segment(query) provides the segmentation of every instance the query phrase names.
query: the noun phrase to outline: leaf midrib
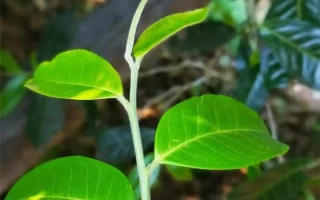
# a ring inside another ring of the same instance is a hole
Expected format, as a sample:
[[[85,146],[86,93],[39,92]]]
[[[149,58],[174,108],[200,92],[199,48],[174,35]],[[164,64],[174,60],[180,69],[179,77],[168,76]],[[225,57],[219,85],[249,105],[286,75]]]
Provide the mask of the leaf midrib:
[[[229,130],[221,131],[211,132],[197,136],[180,144],[176,146],[170,150],[160,154],[160,155],[157,159],[156,157],[157,162],[161,163],[163,160],[176,151],[184,147],[190,143],[201,139],[212,135],[221,134],[226,134],[231,133],[236,131],[241,132],[250,132],[248,131],[259,133],[268,134],[267,132],[259,131],[261,130],[247,129],[231,129],[233,130]]]
[[[53,83],[65,85],[78,86],[86,87],[96,89],[102,90],[108,92],[109,92],[116,96],[120,96],[119,94],[115,94],[114,92],[107,90],[104,88],[91,85],[87,85],[78,83],[70,83],[55,81],[48,80],[38,79],[32,79],[32,81],[37,82],[44,82]]]
[[[57,199],[58,197],[58,199],[73,200],[87,200],[89,199],[81,198],[68,197],[62,196],[58,196],[48,195],[44,195],[43,197],[42,195],[40,199],[45,198]],[[31,198],[36,197],[38,196],[29,196],[31,197],[27,197],[19,199],[17,200],[29,200]]]
[[[284,43],[286,44],[295,50],[301,52],[303,54],[305,54],[310,57],[316,60],[318,60],[320,59],[315,56],[314,56],[307,51],[306,51],[302,48],[297,45],[284,37],[281,36],[281,34],[279,34],[275,31],[274,31],[264,24],[262,24],[261,27],[265,29],[272,35],[280,40]]]

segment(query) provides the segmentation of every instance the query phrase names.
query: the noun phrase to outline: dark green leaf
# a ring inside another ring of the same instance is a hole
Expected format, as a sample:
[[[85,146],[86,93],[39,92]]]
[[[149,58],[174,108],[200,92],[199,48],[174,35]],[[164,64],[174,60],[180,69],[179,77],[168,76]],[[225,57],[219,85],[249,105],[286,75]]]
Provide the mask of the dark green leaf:
[[[57,132],[61,130],[63,125],[64,119],[64,105],[62,100],[49,98],[39,95],[30,96],[30,106],[28,114],[27,127],[26,132],[27,130],[27,136],[31,139],[32,143],[38,147],[42,147],[46,145],[52,138]]]
[[[193,175],[191,169],[189,168],[179,166],[171,165],[166,165],[166,167],[168,171],[171,175],[173,177],[177,180],[180,181],[191,181],[193,179]]]
[[[210,6],[209,8],[209,12],[208,16],[214,20],[222,21],[223,22],[227,24],[238,28],[247,20],[248,16],[246,6],[246,0],[211,0]]]
[[[0,50],[0,66],[4,68],[7,72],[12,74],[16,74],[20,72],[21,72],[21,70],[20,66],[16,60],[9,52],[4,50]]]
[[[10,113],[18,106],[24,95],[26,90],[23,86],[23,85],[28,78],[27,74],[21,73],[12,78],[4,87],[1,93],[0,100],[1,98],[0,105],[1,117],[4,117]]]
[[[113,127],[107,128],[102,130],[99,135],[97,146],[97,154],[98,158],[106,162],[114,164],[118,164],[127,161],[135,157],[132,137],[131,130],[129,125],[122,125],[124,126]],[[151,146],[154,141],[155,130],[147,128],[142,127],[140,128],[141,134],[142,142],[145,149]]]
[[[26,83],[26,87],[38,93],[51,97],[81,100],[85,100],[109,98],[115,98],[122,95],[122,88],[120,76],[106,60],[91,52],[84,50],[73,50],[64,52],[55,57],[51,62],[43,62],[37,69],[33,78]]]
[[[48,162],[34,169],[28,173],[17,182],[10,191],[5,199],[8,200],[19,200],[60,199],[87,200],[89,199],[106,200],[114,200],[118,199],[133,200],[134,198],[132,189],[127,179],[118,169],[99,161],[83,157],[75,156],[73,157],[60,158]]]
[[[289,19],[298,19],[306,21],[310,21],[315,23],[318,24],[320,23],[320,1],[318,0],[273,0],[272,3],[271,7],[267,16],[267,19],[282,19],[280,20]]]
[[[135,195],[135,199],[139,199],[141,198],[139,182],[139,178],[138,173],[136,165],[131,171],[128,176],[128,178],[133,188],[134,193]],[[156,167],[150,176],[149,183],[150,188],[156,184],[160,173],[160,166]],[[147,166],[151,163],[154,158],[154,157],[153,153],[149,153],[151,154],[146,155],[144,159],[145,165]]]
[[[169,109],[160,120],[156,133],[155,148],[155,163],[169,164],[195,168],[208,169],[232,169],[246,167],[264,161],[282,154],[288,150],[288,146],[272,139],[263,121],[259,118],[258,114],[248,108],[239,102],[228,97],[216,95],[203,95],[205,96],[191,98]]]
[[[198,9],[193,11],[181,13],[176,14],[165,17],[153,24],[145,30],[139,38],[133,49],[134,56],[137,58],[141,58],[147,53],[159,44],[165,40],[172,35],[186,27],[202,22],[206,18],[208,9],[204,8],[202,9]]]
[[[268,20],[261,26],[261,33],[266,44],[271,50],[278,61],[280,62],[281,66],[285,67],[291,78],[294,78],[316,89],[320,89],[320,36],[320,26],[316,26],[310,23],[296,20]]]
[[[284,200],[295,199],[303,187],[304,183],[307,178],[303,171],[303,167],[307,165],[311,161],[304,159],[302,160],[295,160],[276,167],[264,173],[260,176],[255,179],[251,180],[246,183],[241,184],[231,192],[228,199],[233,200],[262,200],[266,199],[279,200]]]

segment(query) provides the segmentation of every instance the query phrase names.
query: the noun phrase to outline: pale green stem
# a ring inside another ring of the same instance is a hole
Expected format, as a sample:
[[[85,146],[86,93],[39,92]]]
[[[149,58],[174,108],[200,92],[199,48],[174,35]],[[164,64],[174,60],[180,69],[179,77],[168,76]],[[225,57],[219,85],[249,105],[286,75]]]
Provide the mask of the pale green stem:
[[[142,200],[150,200],[149,181],[149,175],[146,167],[144,161],[144,156],[142,143],[138,120],[136,100],[137,96],[138,73],[140,66],[141,60],[142,58],[135,61],[132,56],[132,52],[137,26],[144,8],[148,0],[141,0],[141,1],[133,17],[129,32],[128,37],[126,48],[125,57],[129,65],[131,70],[130,89],[130,97],[129,102],[123,97],[119,97],[118,100],[122,103],[126,110],[128,114],[129,119],[132,133],[134,148],[136,157],[138,176],[139,176],[140,190]]]

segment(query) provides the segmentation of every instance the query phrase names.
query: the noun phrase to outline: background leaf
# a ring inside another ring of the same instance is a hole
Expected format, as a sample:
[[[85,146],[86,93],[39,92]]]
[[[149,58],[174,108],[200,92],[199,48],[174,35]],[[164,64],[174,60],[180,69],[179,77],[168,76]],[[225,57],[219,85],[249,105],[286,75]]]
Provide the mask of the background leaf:
[[[108,200],[123,199],[133,200],[134,198],[130,184],[124,175],[117,169],[111,166],[96,160],[83,157],[75,156],[73,157],[66,157],[50,161],[34,169],[27,174],[16,183],[7,195],[6,200],[29,199],[84,199],[104,199]]]
[[[243,200],[248,200],[246,199],[254,200],[271,199],[275,200],[292,199],[296,199],[297,195],[301,190],[307,178],[303,171],[303,167],[310,163],[310,160],[306,159],[299,160],[295,160],[276,167],[264,173],[260,176],[255,179],[249,181],[240,185],[231,192],[228,199]]]
[[[134,56],[137,58],[141,58],[147,53],[159,44],[165,40],[172,35],[186,27],[202,22],[206,18],[208,9],[204,8],[202,9],[198,9],[193,11],[175,14],[165,17],[153,24],[144,31],[139,38],[133,49]]]
[[[103,129],[100,133],[97,142],[97,157],[108,163],[117,164],[127,161],[131,159],[135,156],[132,138],[131,130],[129,125],[122,125],[124,126],[112,127]],[[149,147],[153,144],[154,140],[155,130],[149,128],[141,127],[140,129],[142,141],[144,148],[145,149]]]
[[[93,53],[85,50],[75,50],[71,51],[67,51],[60,54],[50,62],[43,62],[37,69],[33,78],[26,83],[26,87],[34,91],[47,96],[70,99],[82,100],[86,100],[108,98],[114,98],[122,95],[122,88],[120,76],[107,61]]]
[[[264,123],[257,114],[242,104],[228,97],[215,95],[203,95],[205,96],[191,98],[169,109],[160,120],[156,133],[155,148],[155,162],[204,169],[232,169],[244,167],[269,159],[284,153],[288,150],[287,146],[272,139]]]
[[[21,72],[21,70],[20,66],[16,60],[8,51],[4,50],[0,50],[0,66],[4,68],[7,72],[12,74],[16,74],[20,72]]]
[[[270,48],[274,55],[283,67],[285,67],[291,78],[294,78],[316,89],[320,89],[320,36],[320,27],[307,22],[296,20],[268,20],[261,26],[261,33],[266,45]]]
[[[193,175],[191,169],[189,168],[179,166],[171,165],[166,165],[166,167],[168,171],[172,177],[179,181],[191,181],[193,179]]]

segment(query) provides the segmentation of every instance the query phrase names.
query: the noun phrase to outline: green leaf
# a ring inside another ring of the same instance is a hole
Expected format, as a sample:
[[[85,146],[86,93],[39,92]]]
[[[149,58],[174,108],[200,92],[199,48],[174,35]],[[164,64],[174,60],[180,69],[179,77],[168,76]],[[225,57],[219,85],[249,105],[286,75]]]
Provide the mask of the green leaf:
[[[26,87],[38,93],[51,97],[80,100],[87,100],[109,98],[115,98],[123,95],[120,76],[108,62],[94,53],[84,50],[73,50],[64,52],[55,57],[51,62],[43,62],[37,69],[33,78],[26,83]]]
[[[217,21],[221,21],[227,24],[235,27],[238,28],[246,21],[248,17],[245,0],[211,0],[211,3],[209,8],[209,12],[208,16],[212,19]]]
[[[84,200],[92,199],[103,200],[109,200],[124,199],[133,200],[134,198],[132,189],[129,182],[123,174],[117,169],[109,165],[99,161],[89,158],[77,156],[69,157],[56,159],[39,166],[28,173],[17,182],[9,192],[5,200],[20,200],[61,199]]]
[[[267,16],[267,19],[282,19],[280,20],[289,19],[298,19],[306,21],[315,22],[313,23],[319,24],[320,22],[320,1],[318,0],[272,0],[272,4]]]
[[[30,103],[28,112],[27,127],[26,126],[27,135],[31,141],[36,147],[40,148],[45,146],[62,128],[64,123],[65,111],[64,102],[60,99],[54,99],[39,95],[31,95],[30,98]]]
[[[133,188],[135,199],[140,199],[141,197],[139,181],[138,171],[136,165],[130,172],[128,176],[128,178]],[[160,172],[160,166],[156,167],[150,176],[149,183],[150,188],[152,188],[157,182]],[[151,154],[146,155],[144,159],[145,165],[147,166],[151,163],[154,158],[154,157],[153,153],[149,153]]]
[[[21,72],[21,70],[20,66],[16,60],[8,51],[4,50],[0,50],[0,66],[2,66],[7,72],[12,74],[16,74],[20,72]]]
[[[179,166],[171,165],[166,165],[166,167],[168,171],[171,175],[173,177],[177,180],[180,181],[191,181],[193,179],[193,175],[191,169],[189,168]]]
[[[129,125],[124,125],[122,126],[112,127],[103,129],[100,133],[98,138],[97,145],[97,157],[102,160],[109,163],[114,164],[118,164],[127,161],[135,157],[133,142],[132,139],[131,129]],[[141,136],[144,150],[153,144],[154,140],[155,130],[148,128],[140,127]]]
[[[267,20],[261,27],[261,33],[266,45],[270,48],[276,58],[282,66],[286,68],[287,72],[290,76],[316,89],[320,89],[320,40],[319,33],[320,35],[320,27],[307,22],[296,20]]]
[[[303,167],[310,163],[310,160],[306,159],[298,159],[278,166],[264,173],[260,176],[255,179],[249,181],[241,184],[232,191],[229,195],[228,199],[233,200],[233,199],[238,200],[257,200],[270,199],[274,200],[295,199],[303,187],[304,183],[307,178],[303,171]]]
[[[232,169],[246,167],[264,161],[282,154],[288,150],[288,146],[272,139],[264,123],[257,114],[239,102],[228,97],[216,95],[203,95],[205,96],[191,98],[169,109],[160,120],[156,133],[155,146],[155,163],[169,164],[202,169]]]
[[[12,78],[4,87],[1,93],[0,100],[1,98],[0,105],[0,117],[4,117],[10,113],[17,107],[24,96],[26,90],[23,86],[28,77],[25,73],[21,73]]]
[[[133,53],[136,58],[141,58],[147,53],[159,44],[165,40],[172,35],[186,27],[202,22],[206,18],[207,14],[208,8],[204,8],[182,13],[175,14],[165,17],[153,24],[145,30],[139,38],[133,49]]]

